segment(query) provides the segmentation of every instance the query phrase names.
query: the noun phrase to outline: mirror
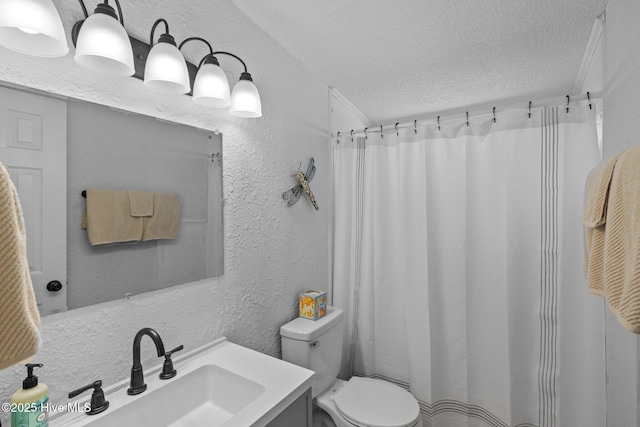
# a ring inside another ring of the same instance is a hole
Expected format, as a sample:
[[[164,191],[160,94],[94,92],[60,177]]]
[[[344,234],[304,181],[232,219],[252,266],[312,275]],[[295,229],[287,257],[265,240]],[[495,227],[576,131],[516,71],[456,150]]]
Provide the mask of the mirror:
[[[67,255],[66,304],[49,304],[46,300],[54,301],[64,297],[64,292],[58,293],[41,289],[52,277],[45,278],[41,284],[34,275],[46,276],[37,265],[31,267],[36,295],[42,315],[62,310],[82,307],[223,274],[222,175],[222,135],[180,124],[166,122],[80,100],[58,100],[66,105],[66,195],[66,227]],[[86,230],[81,226],[86,205],[82,192],[88,189],[147,191],[178,194],[182,214],[177,239],[93,246],[89,242]],[[29,252],[30,267],[32,255],[56,250],[36,236],[30,237],[30,222],[37,222],[32,218],[37,209],[22,201],[21,186],[17,185],[23,207],[28,239]],[[16,118],[16,134],[30,140],[38,131],[24,119]],[[50,187],[46,182],[42,186],[43,198],[53,196],[45,194]],[[10,120],[0,117],[0,122],[10,130]],[[7,166],[7,156],[0,149],[0,160]],[[0,116],[5,112],[20,109],[4,106]],[[54,216],[43,209],[42,217]],[[42,96],[28,92],[26,96]],[[35,186],[27,185],[28,192]],[[10,169],[14,181],[14,172]]]

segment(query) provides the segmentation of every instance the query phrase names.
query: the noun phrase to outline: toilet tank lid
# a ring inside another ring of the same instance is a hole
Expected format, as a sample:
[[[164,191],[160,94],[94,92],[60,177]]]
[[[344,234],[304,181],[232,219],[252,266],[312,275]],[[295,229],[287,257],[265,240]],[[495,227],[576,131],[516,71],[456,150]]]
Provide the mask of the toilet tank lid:
[[[323,317],[315,321],[310,319],[299,317],[287,323],[280,328],[280,336],[301,341],[310,341],[315,339],[325,332],[341,322],[343,317],[343,311],[340,309],[335,307],[327,306],[327,314]]]

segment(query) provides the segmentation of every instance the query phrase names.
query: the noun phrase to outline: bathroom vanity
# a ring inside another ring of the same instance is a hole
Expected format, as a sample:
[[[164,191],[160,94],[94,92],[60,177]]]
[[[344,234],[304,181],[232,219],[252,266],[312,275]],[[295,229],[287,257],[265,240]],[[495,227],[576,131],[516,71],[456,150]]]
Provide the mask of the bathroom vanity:
[[[92,427],[148,425],[178,427],[217,427],[283,427],[292,426],[311,427],[312,400],[310,386],[314,372],[229,342],[224,337],[176,358],[173,363],[178,375],[168,380],[159,380],[159,374],[162,369],[162,363],[152,368],[145,368],[144,378],[148,388],[143,393],[133,396],[127,394],[128,379],[103,389],[110,408],[97,415],[88,415],[73,408],[83,408],[89,401],[89,393],[80,400],[71,402],[65,412],[51,416],[50,425],[67,427],[86,426]]]

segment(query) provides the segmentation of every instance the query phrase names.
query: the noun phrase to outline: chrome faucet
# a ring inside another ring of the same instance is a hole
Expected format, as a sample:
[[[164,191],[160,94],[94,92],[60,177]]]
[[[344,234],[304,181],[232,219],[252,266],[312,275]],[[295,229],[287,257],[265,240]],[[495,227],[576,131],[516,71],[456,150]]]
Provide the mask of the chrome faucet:
[[[130,386],[126,392],[130,395],[136,395],[142,393],[148,388],[144,380],[142,366],[140,362],[140,346],[141,340],[144,335],[148,336],[153,340],[156,347],[158,357],[161,357],[165,355],[164,345],[161,338],[155,330],[150,328],[143,328],[136,333],[133,344],[133,365],[131,369],[131,375]]]

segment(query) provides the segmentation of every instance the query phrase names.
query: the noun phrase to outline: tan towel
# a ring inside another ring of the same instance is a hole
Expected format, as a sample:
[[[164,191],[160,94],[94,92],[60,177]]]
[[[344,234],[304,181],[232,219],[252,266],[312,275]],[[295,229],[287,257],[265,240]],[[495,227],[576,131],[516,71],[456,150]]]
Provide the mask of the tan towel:
[[[36,354],[38,350],[40,318],[30,276],[26,254],[26,233],[22,219],[22,215],[17,193],[6,169],[0,163],[0,370],[18,363]]]
[[[591,292],[603,296],[604,292],[604,241],[607,207],[610,185],[616,163],[623,152],[620,152],[598,165],[588,176],[585,188],[585,203],[582,223],[585,228],[585,275]]]
[[[605,237],[605,230],[606,226],[602,225],[594,228],[585,227],[585,274],[590,292],[604,297],[604,259]]]
[[[624,151],[623,151],[604,161],[588,175],[585,191],[585,204],[582,224],[586,227],[593,228],[604,224],[606,220],[607,201],[609,194],[610,185],[615,165],[617,161]]]
[[[153,216],[144,218],[144,222],[143,241],[161,239],[175,239],[179,230],[181,218],[179,198],[177,194],[169,193],[154,193],[154,199]]]
[[[154,204],[153,192],[133,191],[131,189],[128,193],[129,200],[131,208],[131,216],[136,217],[148,217],[153,215],[153,202]]]
[[[602,290],[598,289],[598,283],[592,288],[594,293],[600,293],[605,297],[612,312],[615,313],[620,323],[631,332],[640,333],[640,147],[634,147],[622,153],[616,162],[611,180],[607,205],[605,225],[593,229],[594,233],[591,237],[591,261],[593,270],[602,268]],[[595,257],[602,258],[601,262]]]
[[[127,191],[110,191],[104,190],[88,189],[86,195],[87,204],[86,219],[89,240],[92,245],[98,245],[122,242],[140,241],[142,239],[143,227],[143,217],[135,217],[131,216],[131,208]]]

